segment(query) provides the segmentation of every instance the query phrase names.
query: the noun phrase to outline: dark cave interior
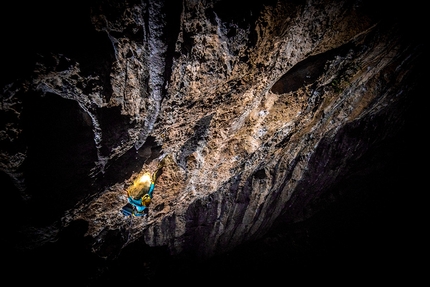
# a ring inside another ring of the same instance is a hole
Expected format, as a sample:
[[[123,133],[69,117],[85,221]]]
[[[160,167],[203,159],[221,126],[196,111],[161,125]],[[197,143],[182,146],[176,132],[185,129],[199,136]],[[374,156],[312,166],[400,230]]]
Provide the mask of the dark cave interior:
[[[317,279],[325,279],[330,282],[341,281],[341,276],[349,276],[350,281],[370,279],[372,275],[386,280],[404,276],[423,251],[418,244],[423,237],[424,227],[418,223],[423,217],[419,205],[423,191],[426,151],[422,137],[426,127],[426,106],[421,103],[426,92],[422,83],[411,96],[403,126],[398,134],[388,139],[354,164],[351,173],[318,200],[330,202],[314,216],[304,221],[275,227],[263,238],[203,262],[181,257],[170,256],[165,247],[151,248],[138,241],[126,247],[116,259],[102,259],[92,254],[83,235],[87,228],[84,222],[76,222],[59,234],[57,241],[33,251],[11,251],[10,247],[19,237],[18,222],[25,221],[30,217],[41,224],[52,215],[44,213],[55,202],[60,202],[58,213],[68,208],[55,192],[55,186],[66,182],[75,190],[73,172],[62,171],[54,152],[58,146],[47,146],[49,136],[61,134],[62,141],[58,143],[71,149],[76,145],[84,143],[88,152],[87,161],[95,156],[92,141],[88,140],[90,129],[85,118],[70,118],[67,112],[76,108],[73,103],[61,100],[56,114],[47,115],[48,108],[43,101],[32,104],[31,113],[40,114],[37,121],[24,121],[36,134],[27,135],[37,152],[28,163],[27,167],[35,177],[44,178],[32,188],[44,190],[33,206],[27,208],[17,196],[18,192],[4,173],[0,173],[2,186],[6,196],[3,202],[2,217],[4,241],[2,245],[5,261],[8,265],[6,269],[12,282],[39,283],[49,286],[64,282],[81,286],[110,286],[115,283],[128,284],[142,284],[183,283],[187,284],[222,283],[236,283],[241,284],[287,282],[299,279],[301,284]],[[77,31],[92,31],[92,29],[81,29],[80,25],[91,25],[86,19],[88,10],[72,5],[60,5],[56,9],[70,9],[67,13],[50,14],[52,3],[44,5],[32,4],[23,14],[15,12],[2,19],[2,34],[16,44],[5,47],[2,59],[2,67],[6,72],[0,83],[28,74],[34,68],[31,64],[36,54],[26,51],[60,51],[69,54],[84,63],[96,61],[102,63],[113,54],[107,47],[106,38],[98,33],[83,35]],[[37,31],[55,27],[51,23],[60,23],[70,31],[57,34],[57,30],[41,33]],[[67,169],[73,170],[77,160],[82,167],[82,159],[70,158]],[[3,9],[3,13],[19,11],[19,3],[13,2],[14,9]],[[103,185],[108,185],[113,179],[108,174]],[[113,115],[119,126],[122,119],[119,115]],[[89,190],[82,190],[82,194],[72,194],[78,197],[87,194]],[[74,18],[62,18],[63,14],[71,16],[76,11]],[[121,159],[125,161],[136,154],[131,154]],[[42,161],[44,166],[31,166]],[[63,124],[70,124],[66,133]],[[85,45],[80,47],[81,40],[85,38]],[[38,23],[27,30],[31,22]],[[111,175],[120,176],[113,169]],[[49,117],[55,118],[58,122],[51,121]],[[223,17],[231,17],[230,12]],[[43,122],[51,122],[49,127]],[[95,49],[86,49],[89,45]]]
[[[123,284],[135,284],[137,279],[144,284],[174,283],[182,279],[191,284],[200,284],[207,281],[219,283],[227,282],[245,284],[278,282],[285,279],[309,282],[316,278],[335,282],[346,276],[355,276],[356,280],[381,279],[395,272],[402,272],[399,276],[407,274],[417,253],[422,230],[415,225],[421,218],[420,211],[415,208],[424,177],[424,171],[419,163],[420,151],[424,151],[423,143],[416,138],[415,130],[423,123],[422,105],[412,105],[405,116],[406,122],[400,133],[369,152],[367,156],[356,162],[352,171],[320,200],[326,201],[325,207],[312,217],[304,221],[276,227],[261,239],[243,245],[233,250],[204,261],[187,258],[186,254],[179,257],[170,255],[165,247],[150,248],[143,242],[137,241],[126,247],[117,258],[101,259],[90,252],[87,240],[83,235],[87,227],[85,222],[76,222],[61,232],[57,241],[30,252],[16,253],[8,260],[10,269],[20,268],[25,261],[27,282],[38,282],[55,285],[60,278],[66,278],[72,284],[81,285],[84,281],[87,286],[110,286],[114,283]],[[5,227],[14,230],[13,220],[6,220]],[[119,240],[113,233],[112,240]],[[5,251],[10,247],[2,245]]]

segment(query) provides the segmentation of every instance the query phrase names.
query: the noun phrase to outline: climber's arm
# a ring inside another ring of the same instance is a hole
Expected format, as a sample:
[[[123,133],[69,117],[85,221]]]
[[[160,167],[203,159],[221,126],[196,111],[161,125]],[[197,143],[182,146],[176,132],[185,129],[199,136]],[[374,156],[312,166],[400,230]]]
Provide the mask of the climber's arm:
[[[152,199],[153,195],[153,191],[155,184],[153,180],[150,185],[149,192],[148,190],[148,194]]]

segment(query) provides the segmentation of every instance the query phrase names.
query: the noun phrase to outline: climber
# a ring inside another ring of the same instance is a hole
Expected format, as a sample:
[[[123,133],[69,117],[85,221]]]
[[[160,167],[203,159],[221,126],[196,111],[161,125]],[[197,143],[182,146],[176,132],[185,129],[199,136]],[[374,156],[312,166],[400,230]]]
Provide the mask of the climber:
[[[141,177],[130,186],[127,191],[128,199],[128,203],[123,207],[121,211],[124,215],[129,216],[131,215],[136,216],[142,216],[147,215],[149,206],[151,202],[153,195],[153,191],[155,186],[155,182],[158,176],[159,176],[160,168],[158,168],[151,176],[149,172],[144,173]]]

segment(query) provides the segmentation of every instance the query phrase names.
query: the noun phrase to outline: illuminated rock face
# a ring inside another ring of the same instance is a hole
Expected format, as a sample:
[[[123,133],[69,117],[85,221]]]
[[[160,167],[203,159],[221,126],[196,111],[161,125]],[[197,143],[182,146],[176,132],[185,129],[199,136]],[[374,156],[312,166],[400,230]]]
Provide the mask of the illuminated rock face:
[[[83,49],[59,48],[51,53],[45,46],[29,76],[2,84],[2,113],[5,123],[2,127],[1,170],[9,192],[8,200],[26,208],[33,216],[18,215],[14,243],[19,248],[38,248],[54,240],[62,230],[80,221],[89,226],[84,232],[88,248],[102,258],[114,258],[129,244],[138,240],[152,247],[165,246],[171,254],[189,254],[205,257],[229,250],[247,241],[260,238],[274,226],[304,220],[323,207],[323,198],[369,151],[394,137],[404,124],[404,114],[418,79],[417,66],[422,51],[419,45],[403,37],[403,24],[382,21],[365,1],[268,1],[231,8],[228,1],[123,1],[119,4],[103,1],[93,7],[79,7],[92,23],[79,30],[86,42]],[[127,202],[125,191],[143,171],[154,171],[162,159],[164,167],[156,185],[149,216],[128,221],[119,211]]]

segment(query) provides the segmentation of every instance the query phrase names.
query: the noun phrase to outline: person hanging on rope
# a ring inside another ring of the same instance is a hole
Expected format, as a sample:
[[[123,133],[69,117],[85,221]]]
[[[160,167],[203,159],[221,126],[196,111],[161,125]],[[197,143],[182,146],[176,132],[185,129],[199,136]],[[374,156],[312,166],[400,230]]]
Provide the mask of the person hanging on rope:
[[[151,176],[149,172],[146,172],[127,189],[127,196],[128,203],[123,207],[121,211],[124,215],[129,216],[144,216],[148,214],[148,209],[152,199],[156,180],[161,173],[161,168],[159,167]]]

